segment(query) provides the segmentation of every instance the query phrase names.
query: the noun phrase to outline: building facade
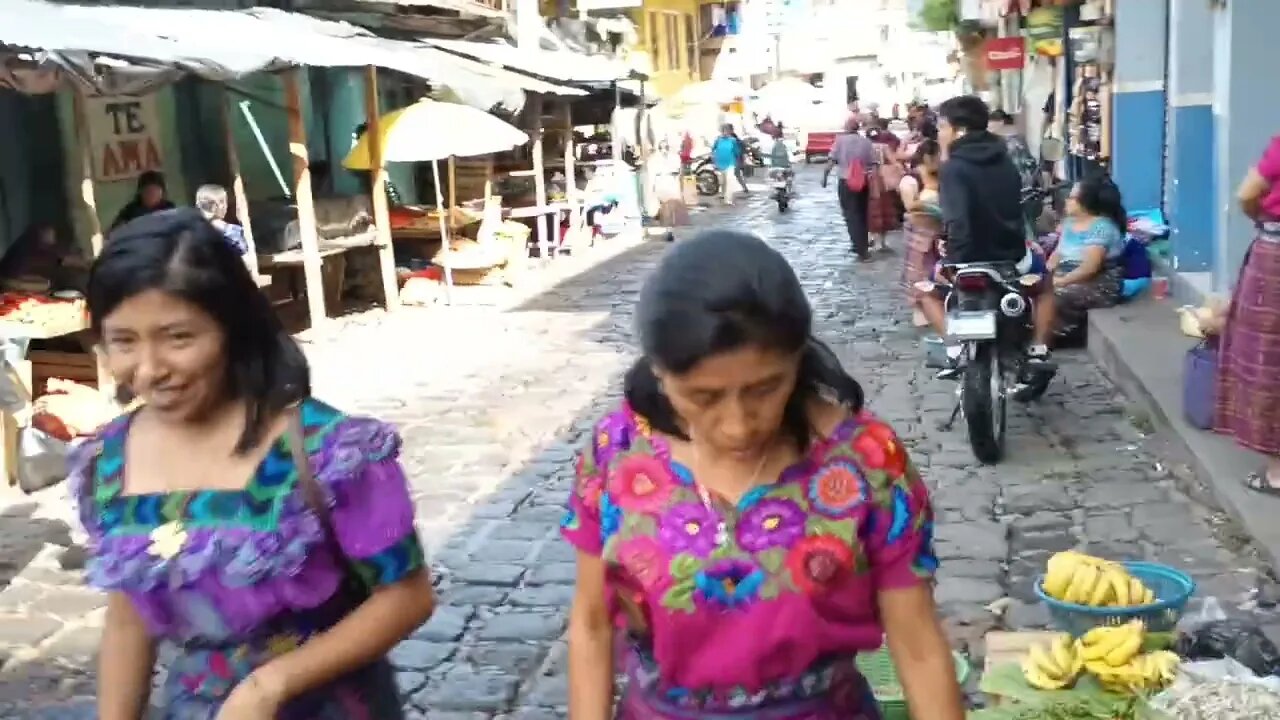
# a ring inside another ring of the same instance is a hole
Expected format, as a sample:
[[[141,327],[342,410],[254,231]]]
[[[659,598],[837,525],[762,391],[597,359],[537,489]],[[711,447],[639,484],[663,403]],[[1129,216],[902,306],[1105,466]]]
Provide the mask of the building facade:
[[[1172,227],[1170,268],[1179,287],[1191,296],[1226,291],[1234,282],[1253,235],[1252,224],[1236,207],[1235,189],[1273,136],[1280,132],[1280,85],[1270,71],[1272,30],[1280,25],[1280,3],[1273,0],[1124,0],[1115,4],[1116,76],[1114,108],[1114,173],[1130,209],[1162,207]]]

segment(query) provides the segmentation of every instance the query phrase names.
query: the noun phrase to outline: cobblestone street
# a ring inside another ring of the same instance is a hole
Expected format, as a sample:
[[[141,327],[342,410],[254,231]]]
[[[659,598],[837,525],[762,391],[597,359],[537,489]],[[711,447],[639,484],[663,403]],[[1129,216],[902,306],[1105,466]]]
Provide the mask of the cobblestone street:
[[[431,621],[393,653],[404,693],[414,708],[435,720],[563,718],[567,701],[565,625],[574,572],[572,549],[556,533],[570,481],[572,456],[594,419],[617,399],[619,374],[632,359],[631,312],[640,283],[667,244],[648,241],[589,253],[594,265],[511,308],[463,305],[347,319],[306,342],[314,363],[316,394],[337,406],[397,422],[405,438],[403,461],[413,481],[419,523],[438,581],[441,604]],[[983,636],[989,629],[1045,627],[1049,617],[1035,602],[1031,583],[1051,552],[1077,546],[1107,557],[1159,560],[1192,572],[1205,596],[1216,596],[1230,612],[1266,614],[1253,598],[1263,576],[1249,546],[1222,516],[1187,499],[1159,438],[1146,436],[1124,400],[1082,351],[1059,354],[1061,374],[1042,403],[1011,408],[1008,458],[997,467],[976,466],[962,430],[939,431],[954,402],[954,384],[933,379],[923,360],[899,284],[903,256],[890,253],[865,266],[853,262],[832,190],[820,190],[816,166],[799,177],[801,196],[783,216],[760,190],[733,208],[712,208],[694,216],[697,227],[730,226],[758,233],[790,257],[810,295],[820,336],[829,341],[867,391],[870,408],[899,430],[933,489],[939,524],[936,539],[942,566],[936,594],[955,644],[980,664]],[[72,544],[69,501],[61,492],[0,507],[0,718],[92,718],[90,664],[100,630],[102,596],[79,587]]]

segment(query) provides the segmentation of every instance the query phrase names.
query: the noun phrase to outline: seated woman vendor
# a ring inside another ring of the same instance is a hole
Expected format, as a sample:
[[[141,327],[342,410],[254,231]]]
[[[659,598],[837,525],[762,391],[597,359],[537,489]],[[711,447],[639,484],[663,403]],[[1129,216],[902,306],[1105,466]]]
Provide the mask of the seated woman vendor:
[[[109,230],[113,230],[137,218],[155,212],[172,209],[176,206],[168,199],[165,181],[163,174],[156,171],[148,171],[141,174],[138,179],[136,196],[121,209],[111,226]]]
[[[69,243],[59,239],[53,225],[38,223],[33,225],[16,240],[4,253],[0,263],[0,279],[11,281],[22,279],[40,279],[48,282],[50,290],[67,289],[83,289],[87,279],[88,260]]]
[[[1052,272],[1056,298],[1055,337],[1061,340],[1079,338],[1090,309],[1114,306],[1120,301],[1123,276],[1121,259],[1125,246],[1126,214],[1119,189],[1108,175],[1100,174],[1083,179],[1072,189],[1066,204],[1066,217],[1060,229],[1060,240],[1048,263]]]

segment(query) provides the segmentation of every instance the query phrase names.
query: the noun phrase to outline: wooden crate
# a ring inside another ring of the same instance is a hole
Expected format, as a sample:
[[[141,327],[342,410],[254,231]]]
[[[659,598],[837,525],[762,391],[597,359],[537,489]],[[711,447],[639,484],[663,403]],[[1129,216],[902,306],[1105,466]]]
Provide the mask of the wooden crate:
[[[31,365],[32,389],[36,398],[45,393],[45,382],[52,378],[60,378],[74,381],[94,387],[98,387],[98,381],[96,357],[90,352],[80,353],[34,350],[28,352],[28,359]]]
[[[1008,664],[1020,664],[1033,645],[1046,645],[1065,633],[1050,631],[991,631],[984,636],[985,654],[983,674],[990,672],[993,668]],[[991,705],[999,705],[1002,700],[1001,696],[988,696]]]

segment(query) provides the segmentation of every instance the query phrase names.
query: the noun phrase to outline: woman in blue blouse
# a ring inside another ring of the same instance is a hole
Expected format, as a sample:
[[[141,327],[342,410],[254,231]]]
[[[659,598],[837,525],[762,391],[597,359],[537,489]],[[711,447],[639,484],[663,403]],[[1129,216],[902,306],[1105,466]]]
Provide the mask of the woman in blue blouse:
[[[1119,189],[1108,175],[1095,175],[1078,182],[1072,190],[1066,204],[1066,216],[1060,229],[1060,240],[1048,263],[1053,275],[1056,298],[1057,316],[1055,334],[1059,339],[1079,337],[1090,309],[1113,306],[1120,301],[1123,276],[1121,257],[1124,251],[1127,218]]]

